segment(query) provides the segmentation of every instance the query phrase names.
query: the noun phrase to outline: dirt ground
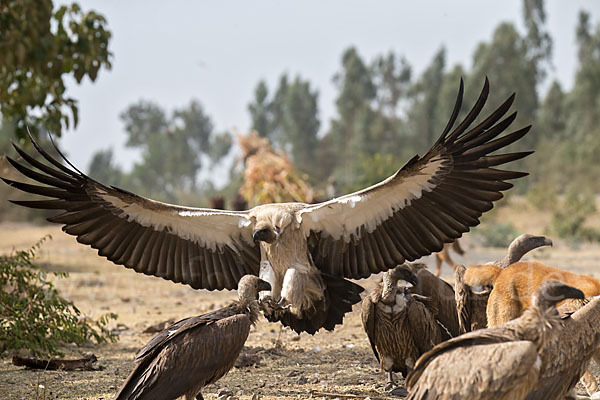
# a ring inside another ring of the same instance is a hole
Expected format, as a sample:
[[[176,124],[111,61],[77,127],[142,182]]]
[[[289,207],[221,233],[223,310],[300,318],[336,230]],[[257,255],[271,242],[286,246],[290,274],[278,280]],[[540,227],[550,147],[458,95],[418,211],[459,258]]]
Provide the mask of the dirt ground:
[[[95,319],[108,311],[118,313],[118,320],[112,324],[120,339],[117,343],[67,349],[72,357],[92,351],[98,358],[98,371],[54,371],[40,372],[13,366],[8,358],[0,359],[0,399],[112,399],[133,366],[134,355],[153,335],[141,333],[149,326],[163,321],[197,315],[222,306],[235,297],[235,292],[197,291],[185,286],[135,273],[98,257],[95,251],[79,244],[71,237],[61,232],[59,227],[2,223],[0,227],[0,254],[8,253],[13,249],[28,248],[44,235],[51,234],[54,239],[44,244],[37,262],[49,270],[69,272],[70,277],[55,282],[63,295],[73,301],[81,311]],[[251,366],[236,368],[215,384],[204,388],[205,399],[215,399],[227,391],[240,399],[251,399],[254,394],[263,399],[346,398],[376,399],[399,398],[389,395],[384,389],[386,377],[380,371],[361,326],[359,310],[357,306],[346,318],[343,326],[338,326],[334,332],[320,332],[313,336],[305,334],[299,335],[262,319],[251,332],[243,353]],[[537,258],[549,264],[577,272],[600,276],[598,268],[600,246],[585,245],[576,250],[556,241],[554,248],[533,251],[527,258]],[[467,235],[462,243],[467,253],[465,257],[454,256],[458,263],[471,264],[501,259],[504,249],[481,248],[473,235]],[[511,217],[521,232],[541,233],[545,222],[544,217],[529,218],[532,222],[525,226],[517,214]],[[369,290],[373,283],[373,278],[359,282]],[[442,276],[451,281],[451,270],[446,266]],[[429,257],[424,260],[432,267],[433,259]]]

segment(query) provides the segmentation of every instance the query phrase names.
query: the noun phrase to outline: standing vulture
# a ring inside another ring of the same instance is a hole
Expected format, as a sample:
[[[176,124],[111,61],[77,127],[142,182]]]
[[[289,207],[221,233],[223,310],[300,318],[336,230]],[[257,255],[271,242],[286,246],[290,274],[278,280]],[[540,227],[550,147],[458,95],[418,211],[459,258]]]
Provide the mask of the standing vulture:
[[[561,331],[542,347],[540,354],[542,366],[538,383],[534,391],[527,396],[527,400],[563,400],[575,387],[580,378],[586,374],[594,381],[593,375],[586,370],[592,357],[598,362],[600,361],[600,329],[600,296],[596,296],[580,309],[563,320],[564,327]],[[592,394],[592,399],[600,398],[600,392]]]
[[[556,303],[567,298],[583,299],[583,292],[558,281],[547,281],[537,291],[532,306],[519,317],[500,326],[471,332],[441,343],[425,354],[418,360],[413,371],[407,378],[407,386],[410,392],[408,400],[460,399],[521,400],[535,387],[542,367],[539,352],[560,327],[560,317],[555,307]]]
[[[490,293],[490,290],[476,291],[465,282],[465,276],[466,268],[462,265],[458,265],[455,270],[455,296],[458,318],[460,334],[487,327],[487,306]],[[552,240],[543,236],[536,236],[529,234],[522,234],[513,240],[509,246],[506,256],[501,261],[492,263],[502,268],[506,267],[521,260],[524,255],[533,249],[544,246],[553,246]]]
[[[39,161],[16,146],[17,151],[29,166],[7,158],[13,166],[26,176],[48,186],[40,186],[3,179],[19,190],[47,197],[42,200],[13,202],[25,207],[64,210],[48,220],[62,224],[64,231],[77,237],[78,241],[97,249],[100,255],[135,271],[209,290],[234,288],[244,274],[259,275],[273,285],[267,304],[267,318],[278,320],[298,331],[313,333],[322,327],[331,331],[360,299],[361,287],[347,280],[363,278],[440,250],[444,243],[453,241],[478,223],[481,215],[492,208],[493,202],[503,197],[501,192],[512,187],[508,181],[528,174],[492,168],[525,157],[533,152],[522,152],[489,155],[521,139],[530,130],[528,126],[500,137],[515,119],[516,112],[506,115],[514,99],[514,94],[488,116],[474,124],[488,98],[489,84],[486,78],[482,92],[467,116],[455,126],[462,102],[463,80],[449,123],[424,157],[415,156],[393,175],[381,182],[363,190],[318,204],[288,203],[263,205],[241,212],[177,206],[154,201],[115,187],[104,185],[83,174],[65,159],[71,168],[54,159],[34,142],[36,149],[51,165]]]
[[[201,389],[208,384],[213,383],[226,374],[233,366],[248,336],[250,328],[257,320],[259,315],[258,292],[271,289],[268,283],[252,275],[246,275],[240,279],[238,290],[239,300],[221,309],[200,316],[183,319],[154,336],[136,356],[136,365],[114,400],[132,400],[153,399],[172,400],[185,395],[187,400],[195,399],[202,400]]]
[[[409,288],[397,286],[400,280],[415,285],[417,281],[417,277],[407,265],[403,264],[384,273],[382,282],[363,300],[361,313],[363,327],[367,335],[375,356],[380,363],[381,369],[389,374],[388,384],[391,389],[395,386],[392,372],[401,372],[405,378],[420,356],[444,339],[449,338],[435,318],[436,310],[429,309],[426,303],[428,299],[422,296],[413,294]]]

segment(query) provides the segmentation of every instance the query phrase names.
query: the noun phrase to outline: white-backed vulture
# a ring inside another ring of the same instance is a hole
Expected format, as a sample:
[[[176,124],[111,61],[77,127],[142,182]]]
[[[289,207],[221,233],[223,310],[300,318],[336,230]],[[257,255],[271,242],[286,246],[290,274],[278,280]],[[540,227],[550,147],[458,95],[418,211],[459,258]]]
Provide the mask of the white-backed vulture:
[[[380,365],[382,370],[388,373],[388,382],[391,387],[395,386],[393,372],[401,372],[405,378],[420,355],[429,350],[444,339],[449,338],[435,319],[436,310],[431,309],[426,305],[427,299],[422,296],[411,293],[411,289],[404,286],[399,287],[399,281],[410,283],[414,286],[417,282],[417,277],[407,265],[403,264],[384,273],[382,282],[371,293],[363,299],[361,312],[363,328],[366,332],[374,354]]]
[[[587,304],[577,311],[563,320],[563,328],[549,341],[542,346],[540,353],[542,364],[540,375],[535,390],[527,396],[527,400],[563,400],[574,388],[578,381],[584,374],[592,357],[598,362],[600,358],[600,352],[597,348],[600,344],[600,297],[595,297]]]
[[[480,291],[476,291],[465,282],[465,276],[466,268],[460,264],[455,271],[455,295],[459,324],[460,334],[470,331],[487,327],[487,306],[491,288]],[[546,246],[552,246],[552,241],[547,237],[528,234],[522,234],[513,240],[509,246],[506,255],[501,261],[492,263],[498,267],[505,268],[514,263],[519,261],[528,252],[539,247]]]
[[[508,181],[528,174],[492,168],[523,158],[533,152],[492,154],[522,138],[530,129],[530,125],[500,137],[515,119],[516,112],[506,115],[514,99],[513,94],[486,118],[478,118],[488,97],[489,84],[486,78],[482,92],[469,113],[455,126],[461,106],[464,87],[461,79],[458,97],[449,121],[441,135],[423,157],[415,156],[392,176],[366,189],[318,204],[290,203],[262,205],[240,212],[177,206],[154,201],[115,187],[104,185],[83,174],[65,159],[70,167],[66,167],[33,142],[37,150],[51,165],[43,163],[14,146],[28,166],[8,158],[9,162],[24,175],[47,186],[40,186],[3,179],[6,183],[20,190],[50,198],[42,200],[13,202],[26,207],[65,211],[48,219],[62,225],[64,231],[77,237],[78,241],[99,250],[99,255],[138,272],[206,289],[233,289],[244,274],[258,275],[271,283],[273,290],[264,300],[267,319],[280,321],[298,331],[313,333],[322,327],[331,331],[360,299],[361,287],[347,280],[363,278],[441,250],[444,243],[453,241],[478,223],[481,215],[492,207],[512,185]]]
[[[254,276],[246,275],[240,279],[238,291],[239,300],[221,309],[199,316],[184,319],[172,325],[153,337],[136,355],[136,365],[117,395],[115,400],[134,400],[151,399],[172,400],[185,395],[187,400],[204,398],[200,392],[203,387],[218,380],[232,368],[248,336],[251,327],[259,317],[258,292],[270,289],[270,284]]]
[[[541,361],[539,354],[544,345],[560,327],[560,317],[555,307],[556,302],[566,298],[583,298],[583,292],[557,281],[547,281],[537,290],[533,304],[521,317],[498,327],[489,328],[467,333],[439,344],[420,358],[406,381],[409,392],[408,400],[460,399],[481,400],[522,400],[535,386],[540,375]]]

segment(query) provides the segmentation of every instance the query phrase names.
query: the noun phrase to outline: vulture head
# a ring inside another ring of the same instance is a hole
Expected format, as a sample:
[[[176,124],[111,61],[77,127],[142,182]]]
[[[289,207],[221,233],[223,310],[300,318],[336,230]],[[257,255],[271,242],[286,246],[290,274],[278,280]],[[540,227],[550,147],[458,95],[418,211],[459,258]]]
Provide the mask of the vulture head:
[[[398,281],[404,281],[410,283],[414,286],[418,283],[418,279],[411,269],[407,264],[401,264],[394,268],[385,272],[383,278],[383,288],[381,298],[384,303],[389,303],[394,301],[398,290]]]
[[[271,291],[271,285],[267,282],[253,275],[244,275],[240,280],[238,284],[238,294],[240,301],[249,301],[256,300],[260,291]]]
[[[547,309],[566,299],[578,299],[583,300],[585,297],[584,293],[578,289],[559,281],[550,280],[543,283],[537,290],[532,299],[533,304],[541,309]]]
[[[544,236],[538,236],[525,233],[519,236],[513,240],[509,246],[506,257],[498,264],[504,268],[520,260],[523,256],[523,255],[536,248],[546,246],[552,246],[553,244],[552,240]]]
[[[253,234],[253,238],[254,242],[262,241],[271,244],[277,241],[281,234],[283,234],[287,227],[290,226],[295,219],[294,213],[290,211],[280,208],[273,208],[271,212],[262,212],[257,217]]]

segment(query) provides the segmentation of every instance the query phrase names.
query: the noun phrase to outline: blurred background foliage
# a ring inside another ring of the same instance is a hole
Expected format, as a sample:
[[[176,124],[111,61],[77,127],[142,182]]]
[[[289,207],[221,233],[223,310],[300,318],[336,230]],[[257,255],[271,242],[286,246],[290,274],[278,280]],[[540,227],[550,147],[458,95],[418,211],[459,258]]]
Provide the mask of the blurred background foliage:
[[[217,132],[199,100],[191,100],[187,106],[170,111],[145,99],[131,105],[120,114],[128,136],[127,146],[141,150],[142,158],[130,171],[123,171],[115,161],[111,148],[96,153],[87,169],[91,177],[159,200],[208,207],[210,198],[225,197],[225,207],[233,208],[232,201],[240,191],[250,205],[278,199],[316,201],[363,188],[390,175],[414,154],[423,154],[443,129],[454,105],[461,76],[466,81],[463,117],[476,99],[487,75],[492,85],[484,115],[516,91],[517,95],[513,109],[519,111],[513,129],[533,123],[533,132],[512,146],[511,151],[537,150],[535,155],[515,164],[515,168],[529,171],[530,178],[519,180],[511,194],[526,195],[531,207],[551,210],[557,219],[547,228],[557,236],[576,236],[585,224],[578,220],[595,208],[595,196],[600,190],[600,25],[592,26],[589,15],[581,10],[576,27],[578,62],[573,88],[566,90],[557,82],[547,82],[548,71],[552,68],[552,39],[547,30],[543,0],[523,0],[521,29],[513,22],[499,23],[489,40],[480,42],[473,50],[471,65],[448,65],[445,47],[440,48],[422,74],[415,74],[408,59],[391,51],[367,61],[354,46],[341,53],[339,69],[332,78],[338,91],[335,103],[337,112],[326,131],[321,131],[317,88],[302,76],[283,73],[274,88],[263,81],[257,82],[248,110],[252,123],[251,130],[266,140],[262,146],[278,157],[282,170],[291,171],[278,177],[289,181],[250,190],[247,177],[252,176],[255,184],[264,186],[265,177],[256,177],[257,170],[272,174],[272,157],[252,157],[232,132]],[[110,68],[109,33],[106,19],[93,11],[84,12],[75,4],[54,10],[50,0],[40,2],[26,1],[2,1],[0,40],[0,108],[3,118],[0,152],[9,152],[7,137],[21,137],[26,123],[36,132],[48,129],[58,134],[66,127],[77,122],[77,102],[65,96],[64,76],[73,76],[79,83],[86,75],[93,81],[102,67]],[[220,182],[218,191],[209,176],[224,169],[229,171],[228,182]],[[7,215],[6,186],[0,187],[0,215]],[[505,236],[509,226],[492,236]],[[5,164],[0,166],[3,175],[10,174]],[[26,21],[22,19],[26,9],[32,12]],[[584,232],[584,237],[595,237],[591,232]],[[575,206],[577,212],[564,211]]]

